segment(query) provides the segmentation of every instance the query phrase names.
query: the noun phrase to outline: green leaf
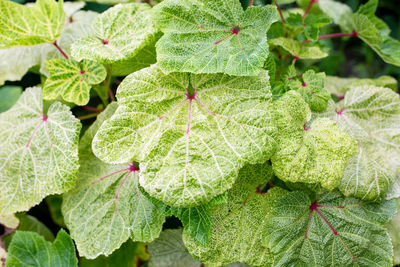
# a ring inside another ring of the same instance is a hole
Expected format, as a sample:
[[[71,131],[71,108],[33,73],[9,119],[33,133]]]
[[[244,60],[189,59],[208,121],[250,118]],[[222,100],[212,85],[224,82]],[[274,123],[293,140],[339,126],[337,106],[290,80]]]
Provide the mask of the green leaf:
[[[151,196],[171,206],[180,207],[188,207],[203,204],[230,188],[237,176],[238,170],[246,163],[258,163],[267,161],[274,151],[275,142],[272,137],[275,133],[275,125],[272,120],[271,109],[271,95],[267,72],[262,72],[259,76],[247,77],[233,77],[221,74],[213,75],[198,75],[183,73],[164,74],[157,66],[153,66],[129,75],[119,86],[117,94],[119,107],[114,115],[103,124],[93,140],[93,151],[96,156],[109,163],[125,163],[133,160],[141,163],[140,183]]]
[[[98,120],[87,130],[81,140],[79,149],[81,166],[78,177],[76,188],[64,195],[62,210],[66,224],[77,246],[80,255],[92,259],[102,254],[109,255],[130,238],[135,241],[149,242],[157,238],[162,228],[165,218],[153,203],[140,191],[137,171],[132,164],[122,164],[116,165],[103,163],[92,154],[91,145],[93,137],[103,122],[113,114],[117,107],[117,103],[111,103],[103,113],[98,116]]]
[[[321,72],[316,74],[314,70],[308,70],[303,74],[302,79],[303,77],[303,83],[298,80],[291,79],[289,85],[291,89],[299,92],[303,97],[305,101],[310,107],[312,111],[323,111],[327,108],[328,104],[328,100],[331,98],[329,93],[325,90],[324,86],[325,80],[325,73]]]
[[[276,190],[269,191],[265,194],[261,192],[260,188],[265,185],[272,177],[273,173],[271,167],[265,164],[247,165],[241,169],[237,181],[229,192],[228,202],[220,205],[215,206],[210,209],[213,222],[213,229],[210,241],[208,246],[202,245],[195,240],[184,230],[183,235],[183,240],[188,250],[194,257],[207,265],[214,266],[221,266],[236,262],[242,262],[254,266],[268,266],[272,264],[273,257],[268,248],[263,246],[262,241],[266,237],[263,233],[263,226],[265,222],[270,201],[280,195],[282,191]]]
[[[148,246],[148,250],[151,256],[149,262],[149,267],[172,267],[170,266],[179,267],[201,267],[201,263],[194,260],[185,247],[182,241],[182,230],[178,229],[167,229],[161,233],[159,238],[152,242]]]
[[[45,43],[50,43],[56,40],[59,36],[64,25],[65,14],[63,8],[63,1],[56,2],[53,0],[37,0],[35,5],[30,7],[28,6],[18,4],[12,1],[4,0],[0,0],[0,48],[6,48],[16,46],[30,46]]]
[[[154,18],[159,28],[164,32],[164,36],[157,42],[157,62],[164,73],[176,72],[209,73],[224,73],[239,76],[253,76],[259,74],[269,53],[266,33],[270,26],[279,19],[275,6],[256,7],[252,6],[243,11],[239,0],[217,0],[213,1],[199,0],[166,0],[155,7]]]
[[[400,99],[399,95],[390,89],[368,85],[353,87],[345,93],[344,100],[336,104],[331,102],[326,112],[320,115],[335,120],[340,127],[344,129],[356,139],[358,144],[358,153],[352,158],[347,166],[339,189],[347,196],[352,195],[365,200],[376,200],[384,198],[388,189],[393,183],[400,171]]]
[[[17,231],[12,240],[8,250],[8,255],[6,263],[6,267],[40,266],[47,267],[51,267],[55,266],[60,267],[69,267],[78,266],[78,261],[75,254],[75,247],[70,237],[64,230],[60,230],[54,242],[53,243],[46,241],[43,237],[38,234],[33,232]]]
[[[22,93],[22,87],[18,86],[4,86],[0,88],[0,113],[5,111],[12,107],[15,104]]]
[[[272,165],[275,173],[281,180],[292,182],[313,183],[319,183],[326,189],[331,190],[338,187],[349,159],[356,153],[356,143],[354,139],[343,130],[338,127],[334,121],[324,118],[317,119],[309,123],[311,113],[307,105],[296,91],[290,91],[275,102],[275,106],[277,117],[276,119],[279,131],[278,139],[278,150],[271,159]]]
[[[368,3],[360,7],[358,11],[353,15],[353,22],[359,38],[360,38],[366,43],[387,63],[392,64],[396,66],[400,66],[400,42],[396,40],[389,36],[390,30],[388,26],[381,20],[377,18],[374,14],[378,3],[378,1],[374,0],[370,0]]]
[[[75,42],[72,46],[72,56],[77,60],[87,59],[111,65],[112,72],[116,75],[126,75],[143,67],[146,67],[155,62],[153,55],[154,44],[158,37],[158,31],[154,26],[151,17],[150,5],[133,3],[131,4],[119,4],[109,9],[100,15],[94,20],[93,25],[94,33]]]
[[[398,211],[396,215],[392,220],[392,221],[387,224],[386,227],[388,229],[389,235],[392,241],[394,254],[394,265],[396,265],[400,264],[400,212]],[[399,206],[400,205],[400,201],[399,200],[398,205]]]
[[[375,204],[365,203],[353,198],[346,198],[336,192],[318,193],[315,197],[311,197],[303,192],[294,191],[278,199],[271,205],[265,225],[265,231],[268,237],[266,243],[274,254],[274,266],[392,266],[393,249],[386,230],[382,225],[390,220],[396,211],[396,206],[394,202],[390,201]]]
[[[34,217],[30,215],[22,213],[23,214],[17,214],[17,217],[19,221],[19,225],[17,229],[17,230],[22,231],[27,231],[34,232],[44,237],[45,240],[52,242],[55,238],[53,234],[47,226]]]
[[[68,107],[58,102],[54,102],[45,113],[40,88],[27,88],[15,105],[7,111],[0,114],[0,186],[2,190],[0,197],[0,214],[7,214],[27,210],[34,205],[38,204],[44,197],[51,194],[62,193],[71,189],[74,185],[78,168],[78,141],[81,124],[72,114]]]
[[[318,45],[302,44],[299,41],[292,39],[281,37],[277,37],[279,38],[275,38],[268,41],[270,45],[274,46],[278,46],[280,47],[290,54],[290,55],[298,57],[300,59],[319,59],[328,56],[327,52],[322,51],[320,47]]]
[[[89,102],[90,96],[90,90],[93,85],[98,84],[106,78],[107,74],[105,67],[98,63],[93,61],[83,60],[80,62],[70,59],[53,59],[46,62],[46,68],[50,71],[50,76],[45,82],[43,90],[43,97],[47,100],[57,99],[61,94],[65,101],[72,102],[78,105],[85,105]]]
[[[93,260],[89,260],[84,258],[80,258],[80,262],[79,267],[124,267],[122,266],[131,267],[137,267],[139,260],[143,261],[147,261],[149,259],[149,255],[146,251],[146,247],[144,243],[133,242],[129,240],[123,244],[119,249],[115,251],[108,257],[100,256]]]
[[[46,203],[49,209],[52,220],[61,227],[66,228],[64,220],[61,209],[62,201],[62,195],[52,195],[47,197],[46,198]]]
[[[318,4],[321,11],[331,18],[335,24],[339,25],[342,31],[345,32],[352,32],[354,28],[352,20],[352,14],[353,14],[352,10],[348,5],[332,0],[320,0],[315,4]]]

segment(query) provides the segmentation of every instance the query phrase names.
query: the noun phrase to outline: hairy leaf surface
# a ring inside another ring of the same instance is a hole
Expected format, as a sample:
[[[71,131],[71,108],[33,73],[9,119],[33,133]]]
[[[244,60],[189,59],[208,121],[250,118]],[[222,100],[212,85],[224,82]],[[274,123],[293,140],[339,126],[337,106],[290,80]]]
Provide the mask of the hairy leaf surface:
[[[266,164],[258,164],[256,165],[247,165],[240,170],[237,181],[229,192],[228,202],[220,205],[215,206],[210,209],[211,215],[213,222],[213,229],[209,245],[205,246],[200,244],[184,231],[183,236],[183,240],[189,252],[196,258],[207,265],[216,266],[226,265],[230,263],[239,262],[243,262],[255,266],[268,266],[272,264],[273,257],[268,248],[262,246],[262,240],[266,238],[262,231],[267,215],[267,210],[271,200],[280,194],[279,190],[274,193],[269,192],[265,194],[261,193],[260,188],[266,184],[273,174],[270,166]]]
[[[99,117],[97,121],[88,129],[81,140],[79,150],[81,167],[79,173],[79,178],[75,189],[65,194],[62,209],[66,223],[76,244],[81,256],[92,259],[102,254],[109,255],[130,238],[135,241],[149,242],[157,238],[161,230],[165,218],[155,205],[150,202],[145,195],[140,192],[138,181],[138,173],[133,164],[106,164],[95,157],[91,149],[91,144],[93,137],[103,122],[113,114],[118,106],[113,102]]]
[[[357,154],[353,156],[346,168],[341,182],[340,189],[347,196],[352,195],[365,200],[376,200],[384,198],[389,188],[393,183],[400,171],[400,98],[398,94],[387,88],[366,85],[364,86],[357,86],[346,92],[342,101],[336,104],[331,102],[326,112],[320,115],[335,120],[340,127],[344,129],[356,139],[358,143],[358,150]]]
[[[197,75],[185,73],[174,73],[166,75],[155,65],[129,75],[119,86],[117,94],[119,106],[115,114],[103,124],[93,141],[94,154],[106,162],[115,163],[125,163],[133,160],[141,162],[140,183],[150,195],[172,206],[186,207],[200,205],[221,194],[231,187],[240,168],[246,163],[255,163],[264,162],[269,159],[275,148],[274,134],[276,129],[271,115],[271,95],[267,72],[263,72],[253,77],[233,77],[226,75]]]
[[[339,186],[345,167],[349,160],[356,152],[356,143],[354,139],[337,125],[335,121],[324,118],[320,118],[310,122],[311,113],[307,105],[298,93],[294,91],[290,91],[275,102],[275,107],[277,115],[277,123],[279,131],[278,140],[278,150],[271,159],[272,165],[275,173],[281,180],[292,182],[315,183],[320,183],[325,189],[331,190]]]
[[[158,37],[158,31],[154,26],[150,16],[150,7],[146,4],[119,4],[109,9],[100,15],[94,20],[93,24],[94,34],[76,41],[72,46],[72,56],[79,61],[86,59],[100,62],[106,64],[111,64],[111,68],[115,73],[115,75],[126,75],[136,70],[142,68],[144,64],[146,67],[155,62],[155,58],[153,56],[152,47]]]
[[[394,265],[396,265],[400,264],[400,213],[398,210],[397,213],[395,217],[385,226],[388,230],[390,237],[392,241],[394,253]],[[398,199],[398,208],[400,203]]]
[[[67,102],[72,102],[78,105],[85,105],[89,102],[90,96],[90,90],[92,86],[101,82],[106,78],[107,72],[104,66],[94,61],[83,60],[80,62],[70,59],[53,59],[46,62],[46,67],[50,70],[50,75],[44,85],[43,91],[44,99],[56,99],[60,94]]]
[[[157,53],[157,61],[164,73],[176,72],[209,73],[224,73],[239,76],[251,76],[256,75],[261,71],[269,52],[266,33],[270,26],[279,19],[274,6],[256,7],[248,7],[245,12],[238,0],[166,0],[155,7],[154,18],[158,27],[166,34],[156,43]]]
[[[54,102],[46,112],[43,108],[41,88],[27,88],[15,105],[7,111],[0,114],[0,186],[1,190],[0,199],[0,214],[7,214],[27,210],[32,206],[37,204],[47,195],[65,192],[72,188],[75,182],[78,169],[78,141],[81,124],[71,113],[68,107],[58,102]]]
[[[269,40],[269,44],[274,46],[278,46],[280,47],[290,54],[290,55],[295,56],[300,59],[319,59],[327,56],[329,55],[325,52],[317,45],[302,44],[298,41],[296,40],[283,37],[280,37]]]
[[[6,48],[16,46],[30,46],[45,43],[50,43],[56,40],[59,36],[64,25],[65,14],[63,8],[63,1],[56,2],[55,0],[37,0],[35,5],[30,7],[6,0],[0,0],[0,48]]]
[[[17,231],[12,240],[8,250],[8,254],[6,263],[6,267],[19,267],[30,266],[53,267],[55,266],[60,267],[71,267],[78,266],[78,261],[75,254],[75,248],[73,242],[69,236],[64,230],[60,230],[54,242],[52,243],[46,240],[38,234],[33,232]]]
[[[346,198],[337,192],[330,192],[318,193],[315,198],[299,191],[294,191],[276,200],[270,207],[265,227],[267,235],[266,243],[274,254],[274,266],[392,266],[393,249],[387,232],[383,225],[392,218],[396,210],[396,204],[391,201],[375,204],[366,203],[353,198]]]

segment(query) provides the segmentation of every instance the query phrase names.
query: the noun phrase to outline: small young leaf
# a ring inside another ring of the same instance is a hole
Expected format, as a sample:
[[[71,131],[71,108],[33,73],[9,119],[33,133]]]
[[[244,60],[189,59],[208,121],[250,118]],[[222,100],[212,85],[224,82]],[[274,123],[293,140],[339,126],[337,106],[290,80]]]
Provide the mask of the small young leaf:
[[[318,193],[315,197],[311,197],[303,192],[294,191],[276,200],[270,207],[265,226],[265,231],[267,235],[266,243],[274,254],[274,266],[381,266],[392,266],[393,249],[386,230],[383,225],[391,219],[396,211],[396,204],[391,201],[375,204],[365,203],[353,198],[346,198],[336,192]]]
[[[0,0],[0,48],[6,48],[16,46],[30,46],[45,43],[50,43],[56,40],[59,36],[64,25],[65,14],[63,8],[63,0],[60,0],[58,3],[53,0],[37,0],[35,5],[30,7],[18,4],[12,1],[4,0]]]
[[[80,255],[90,259],[95,258],[100,255],[109,255],[130,238],[135,241],[151,241],[158,237],[165,219],[162,213],[146,196],[141,193],[138,182],[138,175],[134,165],[122,164],[117,165],[107,164],[94,157],[91,148],[92,139],[102,123],[115,112],[117,105],[114,101],[99,117],[97,121],[87,130],[81,140],[79,149],[81,166],[78,177],[76,188],[64,195],[62,210],[66,224],[77,246]]]
[[[298,41],[296,40],[283,37],[277,37],[279,38],[272,39],[268,41],[270,45],[277,46],[281,47],[283,49],[291,55],[296,57],[300,59],[317,59],[322,58],[328,56],[327,52],[322,51],[320,47],[316,45],[302,44]]]
[[[59,95],[62,95],[63,99],[69,102],[72,102],[78,105],[85,105],[89,102],[90,96],[90,90],[93,85],[98,84],[106,78],[107,74],[105,67],[98,63],[93,61],[83,60],[80,62],[70,59],[53,59],[46,62],[46,68],[50,71],[50,76],[45,82],[43,90],[43,98],[48,100],[57,99]]]
[[[111,69],[116,71],[118,75],[126,75],[142,67],[141,65],[137,66],[137,63],[145,63],[146,67],[155,62],[155,58],[146,56],[140,54],[144,48],[151,51],[151,46],[153,46],[158,37],[158,31],[154,26],[150,16],[150,7],[146,4],[140,4],[132,3],[130,4],[119,4],[109,9],[97,17],[93,24],[94,34],[76,41],[72,46],[72,56],[79,61],[86,59],[100,62],[106,64],[111,64]],[[119,69],[122,64],[123,70]],[[149,52],[144,52],[145,55]]]
[[[239,76],[254,76],[260,72],[269,52],[266,33],[270,26],[279,19],[275,6],[258,7],[252,6],[243,11],[239,0],[216,0],[212,1],[198,0],[166,0],[155,7],[154,18],[158,27],[166,34],[156,43],[157,53],[157,62],[164,73],[177,72],[208,73],[224,73]]]
[[[326,112],[320,115],[336,120],[339,126],[344,129],[356,139],[358,143],[358,153],[352,158],[347,166],[339,189],[347,196],[352,195],[365,200],[378,200],[384,198],[388,189],[393,183],[400,171],[400,149],[399,145],[400,131],[400,99],[399,95],[390,89],[367,85],[354,87],[345,93],[344,100],[336,104],[332,101]]]
[[[203,204],[230,188],[234,181],[240,168],[246,163],[255,163],[264,162],[270,158],[275,148],[274,134],[276,129],[271,114],[272,104],[267,72],[261,72],[259,76],[247,77],[233,77],[226,75],[197,75],[186,73],[173,73],[166,75],[155,65],[129,75],[119,86],[117,94],[119,107],[114,115],[101,126],[93,141],[93,151],[96,156],[109,163],[125,163],[133,160],[141,163],[140,183],[149,194],[170,206],[187,207]]]
[[[17,101],[21,95],[22,93],[22,87],[18,86],[4,86],[0,88],[0,113],[5,111],[12,107]]]
[[[178,229],[167,229],[161,233],[159,238],[152,242],[148,246],[148,250],[151,256],[149,262],[149,267],[172,267],[170,266],[179,267],[201,267],[201,263],[193,259],[185,247],[182,240],[182,230]]]
[[[213,222],[213,229],[210,241],[208,246],[201,245],[195,240],[184,230],[183,235],[183,240],[190,254],[208,266],[221,266],[236,262],[243,262],[255,266],[267,266],[271,264],[273,257],[268,248],[262,246],[262,241],[265,237],[262,232],[263,227],[267,214],[267,210],[271,200],[280,195],[280,191],[268,192],[265,194],[260,190],[261,186],[265,186],[273,174],[270,166],[265,164],[247,165],[240,170],[239,175],[235,184],[229,192],[228,202],[220,205],[215,206],[210,209],[211,215]]]
[[[275,174],[284,181],[309,183],[319,183],[326,189],[331,190],[338,187],[339,185],[348,160],[356,153],[356,143],[354,139],[343,130],[338,127],[334,121],[327,119],[317,119],[312,121],[311,125],[306,125],[311,115],[311,113],[307,105],[296,91],[290,91],[275,102],[275,106],[277,117],[276,121],[279,129],[278,142],[278,150],[271,159],[272,164]]]
[[[27,88],[14,106],[6,112],[0,114],[0,186],[2,190],[0,197],[0,214],[7,214],[27,210],[34,205],[38,204],[44,197],[51,194],[62,193],[72,188],[75,182],[78,169],[78,141],[81,124],[71,113],[68,107],[58,102],[53,103],[45,113],[40,88]]]
[[[78,266],[78,261],[76,257],[74,244],[69,236],[64,230],[60,230],[54,242],[51,243],[38,234],[33,232],[17,231],[12,240],[9,246],[7,259],[6,263],[6,267],[40,266],[43,267],[71,267]]]

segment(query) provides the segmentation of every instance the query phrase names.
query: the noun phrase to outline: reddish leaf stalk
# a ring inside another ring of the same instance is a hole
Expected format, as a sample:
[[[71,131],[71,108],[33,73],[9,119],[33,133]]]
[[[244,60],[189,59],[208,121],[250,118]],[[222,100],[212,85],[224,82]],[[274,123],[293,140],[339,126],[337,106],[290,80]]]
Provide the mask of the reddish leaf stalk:
[[[281,9],[277,2],[275,0],[275,4],[281,19],[283,26],[285,34],[285,37],[289,36],[288,35],[287,33],[286,22],[285,20]]]
[[[318,0],[310,0],[310,1],[302,17],[303,21],[305,19],[309,12],[311,8],[314,3],[318,2]]]
[[[67,59],[69,58],[67,54],[61,49],[57,43],[57,41],[54,41],[52,44],[56,47],[61,54]]]
[[[336,33],[324,35],[319,37],[318,40],[328,39],[333,38],[344,37],[348,36],[352,37],[356,37],[358,36],[357,31],[353,31],[352,33]],[[306,40],[301,43],[303,44],[309,43],[312,41],[308,40]]]
[[[252,6],[253,2],[253,0],[250,0],[248,4],[248,7]]]
[[[101,109],[89,106],[83,106],[82,108],[89,111],[101,112],[105,110],[103,109]]]

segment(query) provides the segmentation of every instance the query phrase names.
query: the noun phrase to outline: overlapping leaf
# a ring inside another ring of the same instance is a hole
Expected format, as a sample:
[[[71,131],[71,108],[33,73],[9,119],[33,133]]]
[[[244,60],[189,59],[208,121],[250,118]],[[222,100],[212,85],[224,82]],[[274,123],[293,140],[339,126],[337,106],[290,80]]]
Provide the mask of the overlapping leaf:
[[[109,9],[96,18],[93,24],[94,34],[76,41],[72,46],[72,56],[79,61],[83,59],[92,60],[111,65],[112,72],[116,75],[126,75],[141,68],[146,67],[155,62],[154,53],[154,44],[158,37],[158,31],[154,26],[150,16],[150,7],[146,4],[119,4]]]
[[[150,195],[172,206],[186,207],[200,205],[223,193],[232,186],[239,170],[245,163],[265,162],[274,151],[275,142],[272,137],[275,133],[275,125],[272,120],[271,107],[271,95],[267,72],[262,72],[259,76],[249,77],[233,77],[226,75],[197,75],[185,73],[174,73],[166,75],[155,65],[130,75],[121,83],[117,94],[119,106],[115,114],[104,123],[94,138],[93,149],[96,156],[105,161],[112,163],[122,163],[134,160],[141,163],[140,183]]]
[[[37,0],[35,5],[30,7],[18,4],[12,1],[4,0],[0,0],[0,48],[6,48],[16,46],[30,46],[45,43],[50,43],[56,40],[59,36],[64,25],[65,14],[63,8],[63,1],[56,2],[55,0]]]
[[[296,57],[300,59],[319,59],[328,56],[327,52],[322,51],[320,47],[316,45],[305,44],[301,44],[300,42],[296,40],[283,37],[280,37],[269,40],[269,44],[275,46],[281,47],[283,49],[291,55]]]
[[[78,105],[85,105],[89,102],[90,96],[90,90],[92,86],[101,82],[106,78],[107,72],[104,66],[94,61],[83,60],[80,62],[70,59],[54,59],[46,62],[46,66],[50,72],[50,76],[45,82],[43,90],[43,95],[44,99],[57,99],[58,95],[62,95],[63,99],[69,102],[72,102]]]
[[[353,14],[352,10],[348,5],[332,0],[320,0],[315,4],[318,4],[321,11],[331,18],[335,24],[339,25],[342,31],[345,32],[352,32],[353,30],[352,15]]]
[[[4,86],[0,88],[0,112],[3,112],[7,110],[13,106],[17,101],[21,95],[22,93],[22,87],[18,86]]]
[[[78,261],[75,254],[75,247],[70,237],[64,230],[60,230],[54,242],[53,243],[46,241],[43,237],[36,233],[32,232],[18,231],[14,236],[8,249],[8,254],[6,263],[6,267],[40,266],[47,267],[71,267],[78,266]]]
[[[344,100],[336,104],[331,102],[326,112],[320,115],[336,120],[337,123],[357,140],[358,144],[358,153],[352,158],[347,166],[339,189],[346,195],[353,195],[359,198],[369,200],[375,200],[384,198],[388,189],[393,183],[400,171],[400,100],[399,95],[390,89],[369,85],[353,87],[345,93]]]
[[[239,0],[217,0],[213,1],[203,0],[166,0],[155,7],[154,18],[158,26],[165,34],[157,43],[157,62],[165,73],[175,72],[210,73],[224,73],[239,76],[250,76],[257,75],[261,70],[269,52],[266,33],[272,23],[278,20],[276,8],[272,6],[258,7],[249,7],[244,12]]]
[[[386,226],[388,230],[390,237],[392,241],[394,254],[394,265],[396,265],[400,264],[400,212],[398,211],[395,217]],[[400,201],[398,201],[398,204],[400,204]]]
[[[58,102],[53,103],[47,111],[44,110],[40,88],[28,88],[22,95],[16,104],[9,110],[0,114],[0,186],[1,190],[0,199],[0,214],[7,214],[25,210],[38,203],[47,195],[65,192],[73,187],[78,169],[78,141],[81,124],[71,113],[68,107]]]
[[[274,266],[392,266],[393,249],[387,232],[383,225],[391,219],[396,211],[396,206],[394,202],[388,201],[376,204],[365,203],[353,198],[346,198],[337,192],[319,193],[313,198],[301,191],[294,191],[278,199],[271,205],[265,225],[265,231],[267,235],[266,243],[274,254]]]
[[[91,150],[91,143],[94,135],[102,123],[114,113],[117,106],[115,102],[109,105],[107,109],[101,114],[96,122],[90,127],[82,138],[79,149],[81,166],[76,188],[72,191],[65,194],[62,209],[66,225],[70,231],[81,256],[92,259],[102,254],[109,255],[130,238],[135,241],[152,241],[159,235],[165,218],[160,210],[139,190],[138,175],[134,165],[122,164],[115,165],[102,162],[94,156]]]
[[[275,173],[281,180],[292,182],[315,183],[319,183],[325,188],[331,190],[338,187],[349,159],[356,153],[356,143],[354,139],[343,130],[338,127],[334,121],[325,118],[313,120],[310,124],[311,113],[307,105],[298,93],[294,91],[290,91],[275,102],[275,107],[277,115],[276,119],[279,131],[278,140],[278,150],[271,159],[272,165]]]
[[[263,229],[271,199],[281,195],[279,190],[265,194],[261,193],[260,187],[265,186],[268,181],[272,176],[272,170],[270,166],[266,164],[258,164],[256,165],[247,165],[240,170],[237,181],[229,192],[228,202],[211,208],[211,215],[213,222],[213,229],[209,245],[205,246],[200,244],[184,231],[183,236],[183,240],[188,250],[194,257],[207,265],[214,266],[222,266],[236,262],[243,262],[255,266],[268,266],[272,264],[273,257],[268,248],[262,246],[262,240],[267,237],[263,234]]]

